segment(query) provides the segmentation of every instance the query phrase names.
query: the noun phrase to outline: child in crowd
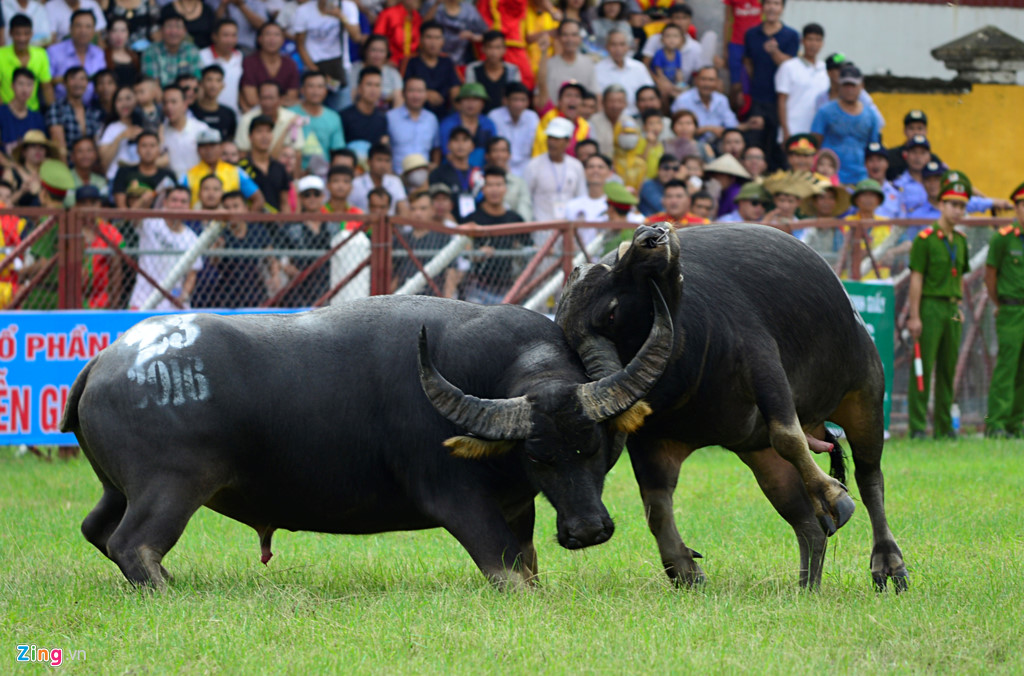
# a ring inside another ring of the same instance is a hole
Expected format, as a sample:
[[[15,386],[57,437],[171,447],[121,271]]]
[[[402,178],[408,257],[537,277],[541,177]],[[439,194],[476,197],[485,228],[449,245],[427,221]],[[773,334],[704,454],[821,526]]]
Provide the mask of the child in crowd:
[[[656,177],[660,160],[665,152],[665,147],[661,139],[664,128],[664,122],[660,110],[646,110],[641,113],[642,133],[640,143],[637,150],[647,163],[646,178],[651,179]]]
[[[696,155],[684,156],[681,167],[685,168],[687,175],[686,179],[689,193],[692,195],[704,188],[704,163],[701,157]]]
[[[698,125],[696,114],[689,110],[683,108],[672,115],[672,132],[675,137],[665,142],[665,151],[679,157],[685,157],[694,155],[705,161],[711,161],[715,156],[714,150],[705,142],[698,140],[696,136]]]
[[[681,49],[686,39],[680,26],[669,23],[662,30],[662,48],[657,51],[652,60],[650,65],[654,80],[662,97],[668,101],[674,100],[684,89],[684,78],[682,54]]]
[[[630,117],[622,122],[622,128],[616,139],[616,147],[614,155],[614,171],[623,180],[623,184],[635,194],[639,191],[646,177],[647,167],[646,161],[639,151],[640,134],[637,125]]]
[[[839,159],[835,152],[830,149],[825,148],[818,151],[813,167],[814,172],[828,179],[832,185],[839,185],[838,173],[839,169]]]
[[[162,93],[158,82],[155,78],[146,76],[133,86],[136,97],[138,107],[142,114],[142,126],[144,130],[158,132],[163,120],[163,110],[161,105],[157,102],[160,98]]]

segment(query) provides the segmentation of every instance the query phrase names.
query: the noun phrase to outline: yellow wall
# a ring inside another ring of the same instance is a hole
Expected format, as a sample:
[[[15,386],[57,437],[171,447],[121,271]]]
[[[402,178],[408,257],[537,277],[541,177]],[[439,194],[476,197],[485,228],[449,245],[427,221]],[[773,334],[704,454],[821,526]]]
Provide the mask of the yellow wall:
[[[915,108],[925,111],[928,117],[928,135],[934,152],[952,168],[965,172],[978,190],[991,197],[1008,198],[1011,191],[1024,180],[1024,125],[1020,122],[1024,107],[1024,87],[1013,85],[974,85],[971,92],[963,94],[876,93],[871,95],[886,119],[883,142],[888,147],[904,142],[902,119],[908,111]]]

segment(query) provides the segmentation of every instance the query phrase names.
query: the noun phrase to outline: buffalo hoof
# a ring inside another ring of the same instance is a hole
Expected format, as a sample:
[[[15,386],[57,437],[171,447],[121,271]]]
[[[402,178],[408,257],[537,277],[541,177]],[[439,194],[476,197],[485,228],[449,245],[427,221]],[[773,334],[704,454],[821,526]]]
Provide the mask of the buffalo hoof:
[[[671,563],[665,562],[665,571],[673,583],[677,587],[682,587],[691,588],[702,585],[706,582],[706,577],[701,567],[691,560],[678,566]],[[694,558],[700,558],[699,554]]]
[[[838,518],[837,528],[840,528],[847,523],[852,516],[855,510],[855,504],[853,500],[848,494],[844,494],[836,504],[835,507]]]
[[[909,577],[906,571],[889,575],[885,573],[873,573],[872,576],[876,591],[880,593],[885,591],[887,586],[888,581],[891,577],[894,592],[897,594],[907,591],[909,587]]]
[[[826,536],[831,537],[840,528],[847,523],[852,516],[855,510],[855,504],[853,500],[846,492],[846,487],[841,484],[838,485],[845,491],[831,505],[826,501],[822,501],[825,508],[824,512],[818,515],[819,523]]]
[[[837,532],[837,528],[832,518],[827,512],[818,516],[819,523],[826,536],[830,537]]]

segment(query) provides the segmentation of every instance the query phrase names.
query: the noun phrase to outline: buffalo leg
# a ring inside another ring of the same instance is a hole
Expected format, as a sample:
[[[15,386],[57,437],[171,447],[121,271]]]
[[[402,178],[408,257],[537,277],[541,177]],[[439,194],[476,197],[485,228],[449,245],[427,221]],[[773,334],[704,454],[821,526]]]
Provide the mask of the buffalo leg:
[[[656,540],[666,574],[677,584],[691,585],[702,583],[705,579],[704,573],[694,559],[694,552],[683,543],[675,522],[673,510],[673,494],[677,484],[680,465],[691,452],[691,448],[665,440],[649,441],[630,437],[628,445],[630,458],[640,491],[649,528]]]
[[[135,585],[151,585],[161,591],[165,588],[165,580],[169,575],[161,564],[162,559],[178,540],[190,518],[209,496],[196,496],[191,490],[175,491],[165,484],[156,489],[145,491],[137,498],[129,497],[127,510],[122,520],[108,541],[108,554],[118,565],[125,577]]]
[[[757,405],[768,425],[770,445],[798,471],[811,498],[818,521],[825,533],[830,536],[848,521],[854,510],[854,503],[841,483],[827,475],[812,458],[806,435],[797,418],[792,395],[787,379],[775,354],[774,358],[765,356],[758,361],[762,368],[754,371],[754,383]]]
[[[510,528],[518,540],[522,554],[522,569],[528,583],[535,584],[539,573],[537,552],[534,543],[535,511],[535,504],[532,500],[523,511],[508,522]]]
[[[862,391],[855,391],[846,395],[831,419],[842,426],[849,441],[855,465],[855,478],[872,525],[873,545],[870,564],[873,580],[877,589],[883,590],[891,577],[897,592],[905,590],[908,584],[908,576],[902,553],[888,525],[884,502],[884,479],[880,464],[884,442],[884,421],[881,394],[871,396]]]
[[[827,540],[817,520],[812,503],[799,474],[791,464],[779,456],[771,447],[761,451],[738,454],[742,461],[751,469],[761,489],[778,513],[792,526],[798,541],[800,553],[800,586],[814,588],[820,585]]]
[[[496,505],[489,499],[482,496],[462,495],[458,503],[431,504],[425,511],[435,517],[448,532],[461,543],[483,574],[497,587],[504,590],[524,589],[527,577],[523,571],[526,560],[517,537]]]
[[[107,547],[109,539],[122,520],[127,506],[127,498],[111,485],[107,484],[104,488],[103,495],[95,507],[86,517],[81,526],[81,530],[86,539],[109,558]]]

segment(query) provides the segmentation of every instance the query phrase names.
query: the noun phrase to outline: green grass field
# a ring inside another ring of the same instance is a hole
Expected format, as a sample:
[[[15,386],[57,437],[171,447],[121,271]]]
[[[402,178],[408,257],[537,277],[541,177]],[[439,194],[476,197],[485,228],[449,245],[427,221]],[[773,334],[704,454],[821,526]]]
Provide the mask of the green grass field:
[[[278,532],[271,566],[261,566],[256,533],[207,509],[199,512],[164,563],[177,579],[164,596],[138,592],[79,533],[80,522],[99,497],[99,485],[85,459],[50,463],[0,452],[0,673],[37,673],[46,666],[15,663],[17,643],[63,649],[64,669],[92,673],[532,673],[681,673],[699,669],[719,673],[1024,673],[1024,442],[889,443],[885,462],[890,522],[911,569],[910,592],[875,594],[869,576],[870,529],[864,508],[831,540],[820,593],[800,592],[797,587],[797,546],[791,530],[773,511],[744,466],[729,453],[707,448],[685,463],[675,502],[685,542],[703,554],[708,583],[695,591],[670,587],[645,523],[628,460],[623,459],[610,474],[604,499],[618,526],[611,542],[580,552],[566,552],[555,544],[553,510],[541,504],[537,537],[543,583],[536,591],[506,595],[490,588],[460,546],[442,530],[354,537]]]

